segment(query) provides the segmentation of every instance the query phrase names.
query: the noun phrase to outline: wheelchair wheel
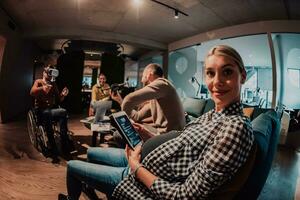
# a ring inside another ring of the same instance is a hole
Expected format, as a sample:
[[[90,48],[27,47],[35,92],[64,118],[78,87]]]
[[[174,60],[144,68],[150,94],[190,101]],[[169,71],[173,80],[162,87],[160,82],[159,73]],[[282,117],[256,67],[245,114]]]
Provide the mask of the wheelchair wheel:
[[[38,151],[42,153],[45,157],[48,157],[50,155],[48,139],[47,134],[44,129],[43,126],[40,125],[38,128],[37,135],[37,145],[36,147]]]
[[[38,125],[37,127],[35,116],[32,110],[30,110],[27,115],[27,127],[30,140],[32,144],[36,149],[37,145],[37,139],[36,135],[37,137]]]

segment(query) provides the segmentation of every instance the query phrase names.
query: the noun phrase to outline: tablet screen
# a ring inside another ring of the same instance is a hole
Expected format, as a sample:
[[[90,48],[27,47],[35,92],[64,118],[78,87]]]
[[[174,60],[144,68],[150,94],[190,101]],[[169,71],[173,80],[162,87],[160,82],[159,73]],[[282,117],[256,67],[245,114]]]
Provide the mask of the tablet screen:
[[[121,130],[119,131],[123,132],[120,134],[124,134],[126,138],[130,141],[127,141],[131,144],[129,144],[132,148],[134,147],[141,142],[141,139],[139,135],[134,128],[127,115],[123,112],[121,112],[121,114],[113,115],[116,122]]]

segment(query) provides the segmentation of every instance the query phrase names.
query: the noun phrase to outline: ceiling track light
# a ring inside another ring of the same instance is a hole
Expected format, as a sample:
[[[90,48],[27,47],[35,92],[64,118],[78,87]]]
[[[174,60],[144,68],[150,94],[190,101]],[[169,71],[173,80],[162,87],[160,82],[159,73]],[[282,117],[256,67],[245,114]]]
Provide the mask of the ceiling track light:
[[[175,13],[174,18],[177,19],[179,18],[178,11],[179,10],[175,10]]]
[[[174,10],[175,13],[174,18],[177,19],[179,18],[179,14],[186,15],[184,16],[189,16],[189,15],[178,9],[174,7],[168,5],[164,3],[160,2],[156,0],[151,0],[151,1],[161,5],[168,8],[172,10]]]

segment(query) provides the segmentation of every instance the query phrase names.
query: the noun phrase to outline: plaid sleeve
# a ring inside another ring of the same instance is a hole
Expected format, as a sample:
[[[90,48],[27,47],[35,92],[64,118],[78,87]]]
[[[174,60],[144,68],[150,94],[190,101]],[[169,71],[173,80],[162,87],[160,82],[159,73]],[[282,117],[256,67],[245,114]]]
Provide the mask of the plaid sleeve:
[[[216,134],[212,142],[208,147],[208,148],[200,158],[190,174],[183,183],[171,183],[162,179],[157,179],[153,184],[150,189],[160,199],[207,199],[211,193],[231,177],[246,160],[253,143],[253,138],[252,129],[249,120],[241,120],[241,118],[235,118],[227,122],[216,132],[210,134]],[[189,166],[180,166],[184,168]]]

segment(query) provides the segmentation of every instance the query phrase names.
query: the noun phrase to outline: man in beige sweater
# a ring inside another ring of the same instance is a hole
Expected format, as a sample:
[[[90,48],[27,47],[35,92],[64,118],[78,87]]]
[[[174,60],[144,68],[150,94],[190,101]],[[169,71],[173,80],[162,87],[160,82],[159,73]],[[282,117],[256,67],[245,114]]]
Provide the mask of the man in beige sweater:
[[[120,103],[122,110],[126,112],[130,118],[136,122],[135,126],[139,129],[139,132],[143,134],[142,136],[144,140],[156,135],[167,132],[171,130],[181,130],[185,126],[185,122],[184,111],[179,97],[174,87],[167,79],[163,78],[163,71],[161,67],[157,64],[152,63],[152,64],[147,65],[143,72],[142,81],[144,87],[126,96],[123,100],[119,94],[112,94],[113,99]],[[140,109],[135,108],[139,104]]]

